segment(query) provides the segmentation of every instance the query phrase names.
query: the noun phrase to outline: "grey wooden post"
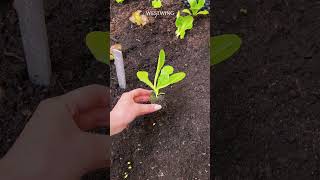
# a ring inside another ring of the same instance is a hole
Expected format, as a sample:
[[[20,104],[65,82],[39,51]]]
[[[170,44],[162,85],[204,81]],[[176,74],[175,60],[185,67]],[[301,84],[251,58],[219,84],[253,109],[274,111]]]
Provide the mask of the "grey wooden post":
[[[27,63],[29,77],[32,82],[39,85],[44,85],[46,86],[50,84],[51,70],[51,63],[50,59],[48,43],[47,32],[45,21],[44,3],[43,0],[14,0],[14,6],[17,12],[19,18],[20,30],[22,38],[24,49],[26,59]]]
[[[123,89],[126,89],[126,79],[125,75],[124,62],[122,52],[116,49],[113,49],[112,52],[114,56],[114,63],[116,68],[116,72],[118,80],[119,87]]]

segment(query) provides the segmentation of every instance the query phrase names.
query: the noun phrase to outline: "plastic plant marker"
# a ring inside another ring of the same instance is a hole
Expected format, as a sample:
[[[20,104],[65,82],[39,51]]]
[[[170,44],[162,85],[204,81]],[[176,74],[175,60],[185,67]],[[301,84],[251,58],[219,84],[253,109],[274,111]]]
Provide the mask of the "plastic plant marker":
[[[125,89],[126,87],[126,81],[124,65],[123,57],[122,52],[116,49],[113,49],[112,52],[114,56],[114,63],[116,68],[116,72],[119,86],[120,88]]]
[[[238,51],[242,43],[242,41],[240,37],[234,34],[224,34],[226,35],[222,35],[211,37],[210,40],[210,44],[211,64],[214,65],[215,65],[220,63],[232,56],[236,51]]]
[[[86,37],[86,44],[89,49],[94,56],[96,60],[106,64],[109,64],[109,58],[110,54],[108,53],[109,49],[109,41],[110,43],[109,37],[110,39],[109,34],[108,32],[94,31],[95,32],[90,32]]]
[[[15,0],[13,4],[15,9],[16,9],[19,20],[19,24],[20,28],[24,51],[27,64],[28,74],[31,81],[35,84],[47,86],[50,84],[51,72],[51,64],[49,48],[48,44],[47,31],[45,20],[45,15],[44,4],[43,0],[35,0],[31,1],[27,0]]]

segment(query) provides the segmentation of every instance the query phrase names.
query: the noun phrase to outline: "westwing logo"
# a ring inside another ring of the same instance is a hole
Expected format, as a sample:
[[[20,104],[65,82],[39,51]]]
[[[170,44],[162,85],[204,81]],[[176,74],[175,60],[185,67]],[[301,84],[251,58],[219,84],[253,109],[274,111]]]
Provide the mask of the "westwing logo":
[[[154,17],[161,16],[174,16],[175,14],[175,12],[173,11],[146,11],[145,14],[147,16],[156,16]]]

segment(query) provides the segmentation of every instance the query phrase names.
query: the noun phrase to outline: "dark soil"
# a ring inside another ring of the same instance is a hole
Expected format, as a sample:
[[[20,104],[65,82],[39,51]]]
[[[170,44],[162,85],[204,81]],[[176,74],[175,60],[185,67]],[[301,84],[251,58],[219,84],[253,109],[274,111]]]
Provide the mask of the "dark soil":
[[[49,97],[57,96],[69,91],[89,84],[96,83],[107,85],[109,84],[109,68],[95,61],[93,57],[85,45],[84,40],[87,33],[94,30],[107,31],[109,23],[107,22],[108,8],[109,6],[105,0],[97,0],[81,1],[81,3],[77,0],[57,0],[55,1],[48,1],[46,8],[46,14],[48,34],[51,57],[52,62],[53,74],[51,85],[46,88],[36,86],[31,83],[28,78],[22,43],[17,16],[14,10],[10,8],[7,14],[1,17],[0,22],[0,145],[0,157],[3,157],[10,148],[23,129],[25,125],[40,101]],[[106,179],[106,172],[99,172],[84,179]]]
[[[152,79],[156,67],[159,51],[163,48],[167,55],[166,62],[174,67],[178,71],[183,71],[187,73],[186,79],[164,90],[166,107],[157,113],[143,117],[137,120],[126,130],[122,133],[113,137],[111,179],[123,179],[125,171],[129,174],[128,179],[185,179],[209,179],[209,173],[209,89],[209,26],[209,17],[198,17],[195,21],[194,29],[187,32],[185,40],[180,40],[175,37],[175,16],[158,16],[154,22],[143,27],[137,27],[128,20],[132,12],[139,9],[143,11],[154,10],[148,1],[127,1],[127,3],[120,5],[112,2],[111,19],[111,36],[122,44],[125,57],[125,64],[128,87],[126,91],[141,87],[148,88],[136,78],[136,72],[140,70],[148,71]],[[111,64],[111,92],[114,105],[124,91],[119,89],[115,78],[115,66]],[[179,1],[168,0],[163,2],[165,7],[161,10],[172,10],[176,12],[183,9],[183,4]],[[127,161],[133,163],[133,170],[128,170]]]
[[[240,35],[244,41],[240,52],[228,61],[218,65],[212,69],[211,87],[213,107],[211,112],[213,132],[212,136],[213,150],[213,172],[217,179],[277,179],[281,180],[288,179],[303,179],[307,180],[320,179],[320,38],[320,21],[319,17],[320,7],[319,1],[313,0],[281,1],[271,0],[265,1],[257,0],[233,0],[229,1],[215,0],[214,5],[215,16],[212,26],[213,34],[235,33]],[[247,14],[240,14],[240,7],[248,10]]]

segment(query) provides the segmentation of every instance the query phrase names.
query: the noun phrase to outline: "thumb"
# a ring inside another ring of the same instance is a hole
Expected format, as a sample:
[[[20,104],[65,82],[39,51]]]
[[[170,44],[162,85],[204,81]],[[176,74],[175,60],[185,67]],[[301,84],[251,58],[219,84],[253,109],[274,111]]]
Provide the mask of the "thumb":
[[[135,111],[137,116],[145,115],[146,114],[152,113],[161,109],[162,107],[161,105],[155,104],[136,104],[135,107]]]

